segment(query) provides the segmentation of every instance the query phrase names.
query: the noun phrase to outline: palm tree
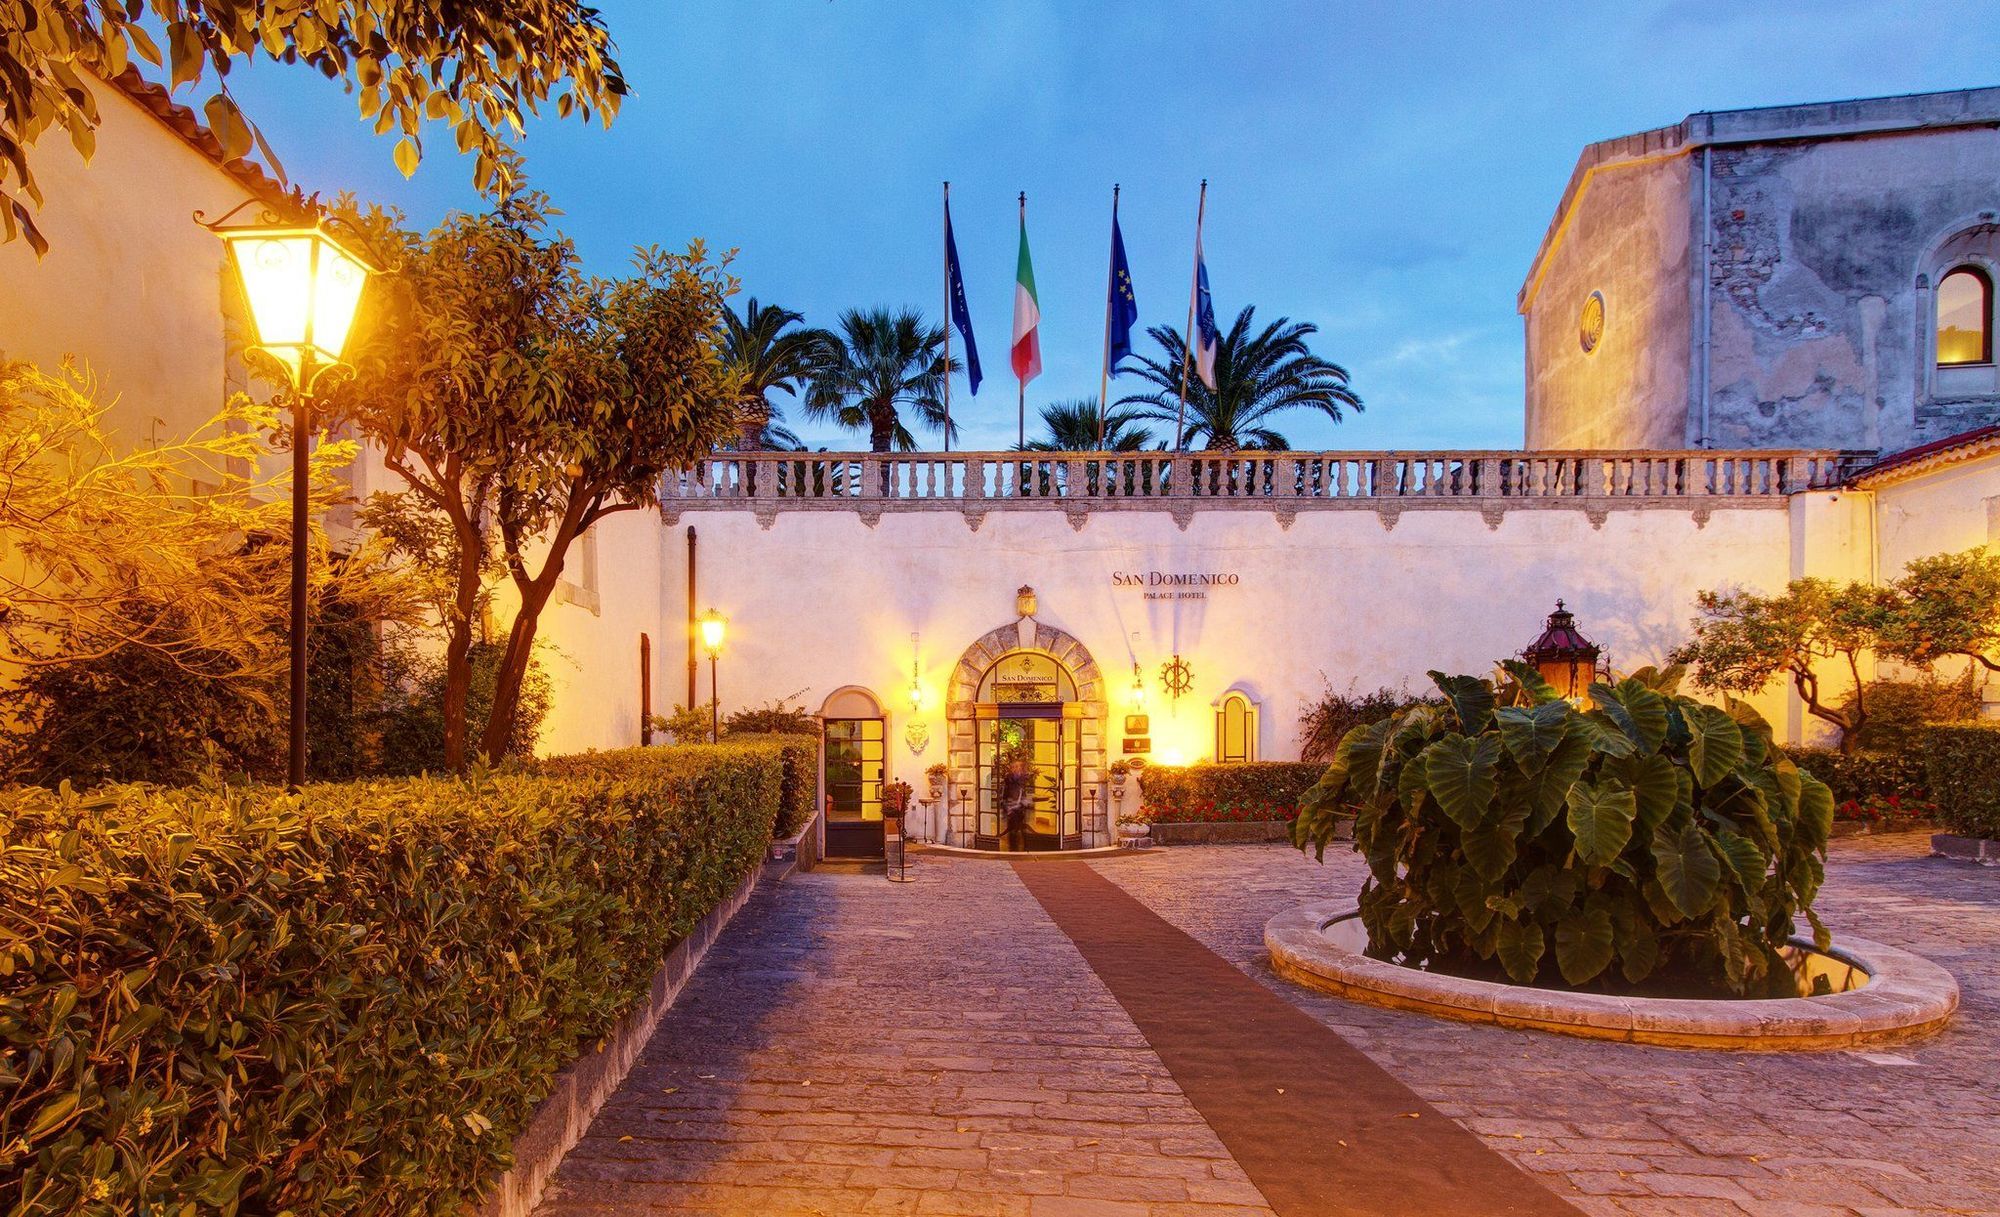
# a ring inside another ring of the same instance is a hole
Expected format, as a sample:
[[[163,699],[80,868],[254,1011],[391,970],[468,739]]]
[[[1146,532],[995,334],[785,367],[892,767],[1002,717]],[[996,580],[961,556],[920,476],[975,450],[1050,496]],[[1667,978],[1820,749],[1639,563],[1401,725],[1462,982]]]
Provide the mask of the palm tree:
[[[738,406],[738,434],[734,446],[743,451],[796,445],[797,439],[778,421],[782,416],[771,395],[778,391],[795,396],[825,360],[834,340],[824,329],[788,329],[804,321],[800,312],[776,306],[765,306],[750,297],[740,317],[734,310],[725,310],[722,338],[722,358],[742,376],[742,393]]]
[[[1339,423],[1347,410],[1361,411],[1361,401],[1350,387],[1347,370],[1310,352],[1305,341],[1318,327],[1283,317],[1252,334],[1254,307],[1245,307],[1219,342],[1214,365],[1216,388],[1210,391],[1190,365],[1187,380],[1185,448],[1282,450],[1289,447],[1287,439],[1268,424],[1274,416],[1293,409],[1313,410]],[[1132,371],[1156,387],[1150,392],[1125,396],[1116,404],[1140,406],[1137,417],[1174,423],[1187,348],[1183,335],[1171,326],[1149,328],[1148,333],[1162,348],[1161,358],[1138,357]]]
[[[1103,440],[1099,441],[1099,400],[1095,397],[1052,402],[1040,409],[1040,416],[1049,433],[1047,438],[1030,441],[1023,448],[1029,451],[1096,451],[1137,452],[1155,445],[1152,433],[1139,425],[1138,413],[1115,408],[1103,419]]]
[[[917,442],[904,422],[903,410],[910,409],[924,426],[940,430],[947,424],[942,399],[946,376],[961,365],[953,359],[948,369],[942,352],[943,328],[928,326],[918,310],[877,308],[844,312],[823,361],[811,374],[803,402],[808,417],[831,420],[844,428],[868,431],[872,451],[914,450]]]

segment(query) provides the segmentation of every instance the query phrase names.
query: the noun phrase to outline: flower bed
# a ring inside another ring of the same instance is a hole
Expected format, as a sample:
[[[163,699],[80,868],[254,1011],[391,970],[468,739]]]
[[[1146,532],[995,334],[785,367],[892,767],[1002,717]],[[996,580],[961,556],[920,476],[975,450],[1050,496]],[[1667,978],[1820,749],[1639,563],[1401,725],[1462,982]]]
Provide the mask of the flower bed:
[[[1250,762],[1233,764],[1202,764],[1180,767],[1149,765],[1140,777],[1143,799],[1135,818],[1149,824],[1204,823],[1243,823],[1292,820],[1297,816],[1299,799],[1327,770],[1323,764],[1299,762]]]
[[[269,789],[107,788],[87,796],[29,788],[0,794],[0,1070],[0,1209],[11,1212],[454,1213],[509,1165],[509,1145],[561,1068],[594,1044],[643,993],[664,953],[739,884],[765,851],[781,795],[784,765],[778,747],[750,744],[559,762],[543,773],[462,782],[430,778],[308,787],[300,797]]]

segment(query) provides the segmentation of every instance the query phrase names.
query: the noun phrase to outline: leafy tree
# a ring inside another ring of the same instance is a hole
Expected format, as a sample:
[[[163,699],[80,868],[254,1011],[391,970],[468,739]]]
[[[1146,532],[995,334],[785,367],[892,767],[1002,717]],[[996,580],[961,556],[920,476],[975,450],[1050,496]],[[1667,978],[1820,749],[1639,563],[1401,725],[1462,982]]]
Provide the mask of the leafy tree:
[[[1141,425],[1139,413],[1113,408],[1103,419],[1103,439],[1101,445],[1098,437],[1100,412],[1098,398],[1092,397],[1053,402],[1042,407],[1039,414],[1047,431],[1047,438],[1028,441],[1024,450],[1049,452],[1072,451],[1093,451],[1136,452],[1157,446],[1153,435]]]
[[[1810,714],[1840,729],[1842,751],[1855,751],[1868,714],[1860,657],[1874,646],[1882,628],[1896,613],[1894,594],[1885,589],[1857,583],[1839,585],[1818,577],[1793,580],[1779,595],[1764,595],[1744,590],[1699,592],[1693,637],[1672,652],[1671,662],[1690,666],[1697,686],[1719,692],[1757,693],[1779,677],[1789,678]],[[1818,668],[1829,661],[1845,668],[1850,682],[1845,696],[1823,688]]]
[[[0,240],[23,236],[39,251],[47,248],[28,205],[42,202],[27,153],[51,129],[63,130],[81,155],[92,154],[99,115],[90,74],[112,78],[140,60],[166,69],[171,88],[200,83],[212,70],[217,88],[202,107],[227,157],[243,157],[256,145],[281,175],[276,158],[230,97],[225,78],[237,61],[258,58],[308,67],[358,93],[359,111],[378,134],[400,132],[393,156],[405,175],[414,172],[422,154],[422,129],[429,119],[449,126],[457,151],[474,155],[474,180],[482,190],[505,191],[515,176],[506,140],[552,100],[558,116],[600,114],[608,125],[627,90],[598,10],[574,0],[464,0],[446,5],[410,0],[321,0],[316,4],[275,5],[246,0],[24,0],[0,9]]]
[[[850,310],[842,314],[837,331],[822,363],[811,374],[803,408],[809,418],[832,420],[845,429],[868,431],[872,451],[914,450],[917,442],[905,423],[905,411],[911,412],[922,425],[937,431],[947,426],[942,397],[947,374],[961,367],[955,358],[948,369],[943,352],[943,328],[927,326],[918,310]]]
[[[1290,447],[1287,439],[1270,425],[1278,415],[1295,410],[1311,410],[1337,423],[1349,412],[1363,409],[1344,368],[1312,353],[1306,341],[1318,327],[1281,318],[1253,332],[1254,307],[1245,307],[1219,341],[1214,364],[1216,389],[1210,390],[1188,364],[1184,446],[1220,450],[1253,449],[1282,450]],[[1116,404],[1140,406],[1137,417],[1173,424],[1180,415],[1178,405],[1188,344],[1181,332],[1170,326],[1147,330],[1161,349],[1160,357],[1138,356],[1130,370],[1155,387],[1152,391],[1125,396]]]
[[[793,328],[804,320],[801,312],[763,304],[751,297],[740,314],[732,309],[725,312],[722,344],[723,358],[742,381],[736,448],[746,450],[797,446],[798,439],[778,422],[782,414],[771,398],[775,391],[796,397],[829,354],[835,339],[823,329]]]
[[[508,749],[542,614],[559,585],[570,547],[586,530],[613,514],[656,504],[660,476],[707,454],[735,429],[740,380],[721,355],[722,315],[735,284],[696,241],[684,255],[641,248],[627,277],[614,281],[585,278],[572,242],[549,230],[546,198],[526,192],[506,196],[488,216],[453,216],[425,239],[395,232],[392,217],[364,217],[386,242],[396,244],[374,326],[356,358],[357,376],[335,393],[335,404],[353,414],[425,507],[446,517],[455,567],[447,632],[444,716],[447,764],[463,765],[469,736],[466,713],[473,626],[492,554],[519,601],[503,647],[479,749],[495,761]]]
[[[269,698],[272,676],[283,659],[290,550],[269,541],[289,534],[289,470],[267,478],[252,472],[271,452],[278,411],[240,396],[187,438],[121,452],[107,426],[94,383],[72,368],[54,376],[22,363],[0,364],[0,531],[7,553],[0,565],[0,661],[28,668],[78,663],[139,649],[182,678],[232,682],[252,700]],[[336,593],[376,617],[401,618],[411,611],[397,580],[385,574],[368,545],[335,569],[324,532],[314,528],[308,559],[312,603]],[[335,471],[354,456],[354,443],[321,443],[313,453],[311,484],[315,519],[348,493]]]
[[[1988,672],[2000,672],[2000,586],[2000,557],[1981,548],[1920,558],[1908,563],[1903,574],[1890,585],[1895,601],[1894,611],[1887,614],[1880,630],[1880,651],[1885,657],[1927,668],[1948,657],[1961,657]]]

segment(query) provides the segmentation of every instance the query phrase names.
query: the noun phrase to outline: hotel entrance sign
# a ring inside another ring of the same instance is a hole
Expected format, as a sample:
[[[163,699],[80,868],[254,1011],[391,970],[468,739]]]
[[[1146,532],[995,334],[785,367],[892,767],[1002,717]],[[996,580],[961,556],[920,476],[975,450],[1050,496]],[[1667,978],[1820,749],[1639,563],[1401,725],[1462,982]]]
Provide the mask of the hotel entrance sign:
[[[1233,587],[1239,585],[1240,577],[1236,572],[1186,572],[1152,570],[1148,571],[1112,571],[1112,583],[1115,588],[1139,588],[1146,599],[1205,599],[1210,588]]]

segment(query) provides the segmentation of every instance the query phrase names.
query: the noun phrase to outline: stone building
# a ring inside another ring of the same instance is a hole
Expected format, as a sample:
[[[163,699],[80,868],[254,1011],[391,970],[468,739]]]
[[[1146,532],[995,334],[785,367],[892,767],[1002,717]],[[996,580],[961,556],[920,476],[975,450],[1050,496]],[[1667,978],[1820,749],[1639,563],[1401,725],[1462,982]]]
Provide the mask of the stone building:
[[[1525,334],[1526,446],[1531,449],[1812,447],[1892,453],[2000,420],[2000,380],[1993,358],[1994,278],[2000,271],[2000,87],[1694,115],[1675,125],[1593,144],[1583,150],[1518,296]]]

